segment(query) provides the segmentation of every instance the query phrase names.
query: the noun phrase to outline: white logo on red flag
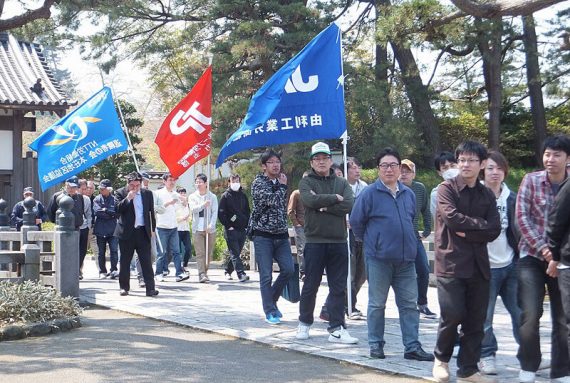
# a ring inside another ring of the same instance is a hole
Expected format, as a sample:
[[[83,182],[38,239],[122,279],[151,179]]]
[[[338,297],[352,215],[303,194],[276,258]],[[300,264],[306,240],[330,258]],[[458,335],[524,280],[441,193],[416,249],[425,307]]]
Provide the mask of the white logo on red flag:
[[[211,147],[211,126],[212,80],[211,67],[208,67],[189,93],[169,114],[162,124],[154,141],[159,146],[161,158],[173,176],[177,178],[196,162],[210,153]]]

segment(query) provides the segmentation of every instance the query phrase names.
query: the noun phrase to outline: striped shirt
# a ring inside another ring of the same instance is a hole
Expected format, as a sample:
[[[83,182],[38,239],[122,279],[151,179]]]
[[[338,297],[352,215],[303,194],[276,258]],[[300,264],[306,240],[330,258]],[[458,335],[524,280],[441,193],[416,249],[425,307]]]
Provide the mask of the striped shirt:
[[[413,181],[410,187],[416,196],[416,213],[413,222],[415,232],[417,233],[419,229],[419,222],[420,212],[423,217],[424,229],[421,236],[427,237],[431,233],[432,221],[432,216],[430,210],[430,205],[429,200],[425,186],[421,182]]]
[[[516,220],[521,232],[521,238],[519,243],[520,257],[531,256],[543,260],[542,250],[548,247],[545,236],[545,227],[549,211],[554,201],[558,185],[553,185],[549,180],[545,170],[526,174],[523,179],[520,186],[517,198],[516,209]]]

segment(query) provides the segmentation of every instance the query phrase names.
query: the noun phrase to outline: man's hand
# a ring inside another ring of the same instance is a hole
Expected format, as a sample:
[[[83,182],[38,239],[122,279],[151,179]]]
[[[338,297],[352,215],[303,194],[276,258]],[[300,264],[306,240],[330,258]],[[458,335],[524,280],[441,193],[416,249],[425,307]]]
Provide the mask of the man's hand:
[[[278,177],[278,182],[281,184],[286,185],[287,183],[287,177],[284,173],[280,173]]]
[[[467,235],[463,232],[456,232],[456,235],[460,237],[465,238],[466,236]]]
[[[134,199],[137,193],[138,192],[134,190],[130,190],[127,196],[127,199],[130,201]]]
[[[344,200],[343,196],[342,196],[338,194],[336,194],[337,200],[338,202],[342,202]]]
[[[210,199],[206,199],[204,202],[204,207],[206,208],[210,206],[211,204],[211,203]]]
[[[547,275],[548,275],[553,278],[557,278],[558,274],[558,268],[557,270],[558,262],[556,261],[552,260],[550,260],[546,271]]]
[[[543,257],[545,260],[545,261],[550,263],[552,260],[552,254],[549,248],[545,247],[546,248],[543,248],[541,252]]]

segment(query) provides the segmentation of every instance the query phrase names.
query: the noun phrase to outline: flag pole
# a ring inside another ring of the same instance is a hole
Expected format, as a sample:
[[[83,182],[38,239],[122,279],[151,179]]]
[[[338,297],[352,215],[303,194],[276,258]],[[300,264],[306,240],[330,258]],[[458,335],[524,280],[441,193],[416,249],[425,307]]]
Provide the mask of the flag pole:
[[[208,230],[209,222],[209,214],[211,210],[211,202],[210,200],[210,205],[207,207],[205,215],[206,225],[205,224],[206,234],[206,247],[205,245],[206,251],[206,269],[208,268],[209,262],[209,234]],[[208,154],[207,162],[208,172],[207,179],[206,198],[210,199],[209,198],[210,186],[210,154]]]
[[[209,152],[207,159],[207,187],[206,192],[209,199],[210,185],[211,172],[210,167],[211,169],[210,163],[211,155]],[[207,229],[209,223],[209,219],[207,219],[208,224],[206,226],[206,247],[205,245],[206,251],[206,269],[208,269],[209,265],[209,233]],[[213,59],[213,55],[211,53],[208,58],[208,66],[210,67],[212,64]],[[212,210],[210,205],[206,211],[206,217],[208,217],[208,213]]]
[[[350,233],[350,229],[347,224],[347,244],[348,262],[347,285],[347,307],[349,318],[352,313],[352,299],[353,301],[352,292],[351,264],[351,256]],[[348,140],[347,131],[345,131],[342,137],[343,152],[343,156],[344,172],[345,178],[347,178],[347,142]],[[346,219],[348,223],[349,218],[349,214],[346,214]]]
[[[128,128],[124,120],[122,110],[118,101],[119,100],[115,100],[114,93],[115,95],[114,89],[112,86],[111,88],[113,95],[113,100],[116,101],[117,108],[119,112],[119,116],[121,120],[129,146],[129,150],[132,155],[136,170],[136,171],[140,173],[138,162],[136,158],[128,130]]]
[[[347,224],[347,250],[348,258],[347,256],[348,267],[346,287],[347,289],[347,310],[349,318],[352,313],[352,303],[353,299],[352,294],[351,261],[350,229],[348,224]],[[345,126],[345,130],[341,137],[342,141],[343,149],[343,154],[344,174],[346,180],[348,176],[347,173],[348,166],[347,165],[347,149],[348,133]],[[338,36],[339,42],[339,46],[341,61],[341,84],[343,91],[343,98],[344,96],[344,69],[342,63],[342,49],[343,51],[342,42],[342,30],[336,21],[339,28]],[[346,214],[346,217],[347,223],[349,219],[349,214]]]

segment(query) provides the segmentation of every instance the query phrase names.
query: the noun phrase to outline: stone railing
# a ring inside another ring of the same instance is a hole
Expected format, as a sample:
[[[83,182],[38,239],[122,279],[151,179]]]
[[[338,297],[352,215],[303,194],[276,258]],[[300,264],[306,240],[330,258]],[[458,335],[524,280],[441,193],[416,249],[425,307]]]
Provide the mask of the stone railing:
[[[42,284],[54,287],[64,296],[79,297],[79,235],[74,226],[74,216],[71,210],[75,204],[69,196],[63,195],[58,199],[57,224],[54,231],[38,231],[34,209],[36,202],[33,198],[24,199],[23,225],[18,233],[9,227],[9,217],[6,212],[7,205],[5,201],[0,198],[0,280],[8,280],[16,283],[20,283],[26,280],[40,281]]]

